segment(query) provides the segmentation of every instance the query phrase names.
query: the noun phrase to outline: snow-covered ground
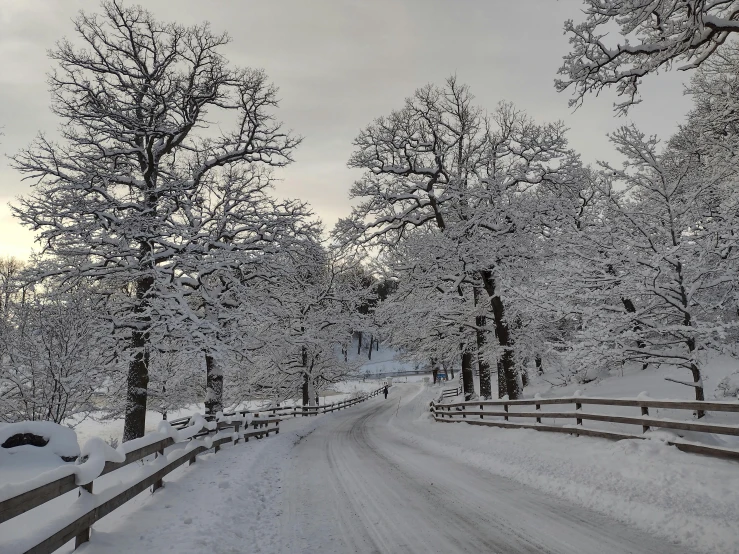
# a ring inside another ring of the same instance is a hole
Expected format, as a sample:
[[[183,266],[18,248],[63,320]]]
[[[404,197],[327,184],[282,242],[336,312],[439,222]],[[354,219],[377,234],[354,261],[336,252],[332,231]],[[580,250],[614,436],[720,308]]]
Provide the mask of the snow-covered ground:
[[[172,551],[181,553],[282,552],[604,552],[684,552],[739,553],[739,464],[680,452],[659,441],[609,441],[591,438],[436,423],[430,417],[427,404],[440,390],[417,382],[393,386],[388,400],[378,397],[347,410],[315,418],[289,419],[278,437],[229,447],[193,466],[182,468],[165,479],[165,488],[152,495],[147,492],[95,526],[91,542],[78,551],[83,554]],[[0,551],[12,553],[2,545],[11,529],[16,536],[24,526],[0,524]]]
[[[616,398],[642,398],[684,400],[695,400],[693,388],[664,379],[668,377],[687,378],[673,367],[667,365],[642,371],[640,367],[629,367],[603,375],[595,381],[585,384],[572,383],[565,386],[555,386],[546,380],[552,380],[550,373],[540,377],[532,375],[532,384],[524,390],[524,398],[533,398],[536,394],[543,398],[581,396]],[[716,387],[720,382],[737,371],[737,361],[730,358],[717,356],[705,367],[704,376],[706,399],[727,402],[737,401],[737,397],[724,397]],[[654,429],[648,433],[655,438],[667,439],[676,438],[727,448],[739,448],[739,437],[662,429]],[[589,404],[583,406],[583,411],[591,413],[641,417],[640,409],[633,407],[601,406]],[[642,434],[641,426],[588,420],[583,424],[589,428],[634,434]],[[696,421],[692,411],[661,408],[649,408],[649,417],[687,421]],[[546,418],[546,412],[572,412],[576,408],[572,405],[541,405],[542,423],[561,425],[574,423],[573,418],[563,419]],[[739,425],[739,413],[723,412],[708,412],[700,423],[711,423]],[[509,422],[531,424],[532,418],[515,418],[515,411],[531,411],[531,406],[512,406],[510,410]],[[445,398],[442,403],[460,402],[461,396]],[[437,386],[437,391],[457,385],[456,380],[453,384],[445,383]],[[475,378],[475,390],[479,392],[479,379]],[[493,381],[493,391],[497,387]]]

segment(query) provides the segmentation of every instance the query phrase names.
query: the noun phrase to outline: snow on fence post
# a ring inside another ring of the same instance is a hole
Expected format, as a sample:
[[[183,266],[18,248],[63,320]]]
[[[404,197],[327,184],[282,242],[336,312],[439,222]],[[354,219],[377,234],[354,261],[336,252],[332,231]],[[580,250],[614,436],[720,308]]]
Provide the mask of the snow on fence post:
[[[644,416],[649,416],[649,411],[647,406],[641,406],[641,415]],[[650,430],[650,426],[648,425],[642,425],[643,433],[645,433]]]
[[[75,537],[75,549],[79,548],[83,543],[89,542],[90,538],[90,527],[84,527]],[[93,490],[93,481],[79,487],[79,491],[78,496],[82,496],[84,490],[87,493],[92,494]]]
[[[160,478],[159,480],[155,481],[155,482],[152,486],[152,492],[156,491],[158,489],[163,487],[163,479]],[[157,452],[155,458],[159,458],[164,456],[164,447],[162,446]]]
[[[239,440],[238,434],[240,426],[241,421],[236,421],[234,425],[234,432],[237,434],[235,439],[233,440],[233,444],[237,444]]]

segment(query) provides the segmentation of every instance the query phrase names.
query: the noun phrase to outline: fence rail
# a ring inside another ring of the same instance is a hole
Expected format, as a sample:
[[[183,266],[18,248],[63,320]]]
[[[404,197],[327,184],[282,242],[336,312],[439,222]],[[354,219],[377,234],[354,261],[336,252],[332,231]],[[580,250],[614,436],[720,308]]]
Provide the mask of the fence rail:
[[[598,437],[616,440],[650,438],[644,434],[654,429],[667,429],[730,436],[739,436],[739,424],[725,424],[650,417],[649,408],[661,409],[684,410],[696,412],[716,412],[739,413],[739,402],[722,402],[667,400],[657,400],[644,398],[624,399],[574,396],[560,398],[513,400],[485,400],[445,403],[430,402],[430,409],[435,421],[448,423],[461,422],[470,424],[506,428],[521,428]],[[694,443],[677,438],[666,442],[683,451],[717,456],[739,460],[739,449],[727,448]],[[583,426],[583,421],[592,421],[641,426],[642,434],[589,428]],[[583,411],[583,406],[590,405],[640,408],[640,416],[596,413]],[[541,405],[569,405],[576,407],[573,411],[542,411]],[[534,406],[535,411],[512,411],[511,408]],[[533,419],[535,423],[511,422],[510,418]],[[573,420],[575,424],[557,425],[556,419]],[[485,407],[502,407],[502,410],[490,409]],[[551,423],[541,420],[556,420]],[[492,420],[487,418],[503,418]]]
[[[443,389],[439,399],[440,401],[446,398],[457,396],[462,394],[462,387],[457,387],[455,388],[451,388]]]
[[[113,494],[106,490],[93,496],[90,508],[82,511],[76,518],[48,537],[43,539],[27,550],[26,554],[50,554],[75,538],[75,548],[89,541],[91,525],[152,486],[152,492],[163,486],[163,478],[184,463],[194,464],[199,454],[212,450],[217,453],[224,444],[231,443],[235,444],[243,439],[246,443],[251,438],[260,438],[279,433],[279,424],[283,418],[275,415],[279,408],[255,412],[243,411],[224,415],[224,419],[213,424],[208,422],[188,440],[212,436],[210,443],[206,442],[193,448],[184,448],[182,455],[175,457],[162,466],[151,466],[152,472],[133,483],[124,490],[115,489]],[[71,473],[0,502],[0,523],[5,522],[76,489],[80,490],[80,495],[93,493],[94,480],[87,484],[77,485],[75,473]],[[177,444],[172,437],[166,437],[126,453],[125,460],[121,462],[106,462],[102,471],[95,479],[152,455],[162,457],[166,448]],[[290,407],[289,415],[320,413],[329,413],[352,406],[382,392],[382,388],[360,397],[318,407]],[[191,419],[187,417],[168,422],[175,429],[189,428]],[[253,418],[249,425],[241,419],[232,422],[228,419],[238,415],[252,414]],[[272,412],[271,417],[263,417],[261,412]],[[229,428],[231,433],[218,435]]]
[[[295,417],[299,416],[310,416],[328,413],[346,408],[365,401],[372,397],[382,393],[384,386],[369,393],[353,398],[328,404],[313,406],[294,406],[263,408],[252,410],[238,410],[229,415],[245,415],[250,414],[258,418],[263,413],[270,413],[274,415],[284,417],[291,416]]]

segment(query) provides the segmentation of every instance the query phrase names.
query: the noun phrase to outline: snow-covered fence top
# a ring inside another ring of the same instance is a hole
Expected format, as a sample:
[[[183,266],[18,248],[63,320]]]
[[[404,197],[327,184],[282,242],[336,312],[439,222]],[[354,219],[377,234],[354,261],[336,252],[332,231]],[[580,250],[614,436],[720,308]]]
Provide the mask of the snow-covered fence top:
[[[194,463],[198,454],[214,449],[216,453],[224,443],[234,443],[254,437],[258,438],[279,432],[279,417],[253,419],[249,416],[220,416],[217,421],[208,421],[198,414],[174,426],[169,422],[161,422],[157,431],[141,438],[126,442],[114,449],[97,437],[90,439],[81,450],[82,463],[65,465],[44,473],[29,481],[0,486],[0,524],[80,487],[80,497],[61,516],[46,523],[43,529],[28,539],[33,543],[12,545],[14,551],[30,553],[51,553],[75,538],[75,548],[88,540],[91,525],[151,486],[155,490],[162,486],[162,478],[186,462]],[[106,474],[120,469],[155,453],[157,458],[144,466],[134,480],[107,488],[99,494],[92,494],[94,480]],[[183,448],[173,448],[165,456],[165,449],[179,443],[186,443]],[[250,423],[254,430],[248,430]]]
[[[508,428],[521,428],[599,437],[613,440],[659,438],[683,451],[739,459],[739,448],[723,444],[726,440],[711,435],[739,437],[739,421],[727,423],[714,423],[712,417],[691,421],[659,417],[650,417],[649,409],[692,411],[702,416],[709,412],[739,413],[739,402],[722,402],[651,399],[644,392],[635,398],[616,398],[586,397],[577,393],[572,397],[526,399],[522,400],[482,400],[446,403],[430,402],[430,410],[435,420],[441,422],[465,422],[470,424]],[[616,407],[640,407],[641,417],[612,413],[596,413],[582,410],[586,405]],[[582,421],[593,421],[630,426],[641,426],[642,434],[584,427]],[[542,406],[574,404],[574,411],[542,410]],[[556,419],[575,420],[575,424],[557,424]],[[655,433],[654,429],[683,431],[681,434],[660,431]],[[535,406],[535,411],[526,411],[525,406]],[[531,419],[535,419],[535,423],[527,422]]]
[[[0,524],[79,488],[80,496],[64,514],[48,522],[25,543],[12,545],[13,551],[38,554],[52,553],[75,538],[75,548],[88,540],[92,524],[110,513],[149,487],[155,490],[162,486],[162,478],[186,462],[193,464],[198,454],[213,449],[217,452],[222,444],[266,436],[273,432],[279,434],[280,415],[312,415],[344,409],[382,393],[384,386],[370,393],[327,405],[283,408],[222,414],[212,421],[201,415],[161,422],[157,431],[141,438],[125,442],[115,450],[99,438],[91,438],[80,451],[82,463],[64,465],[44,473],[29,481],[0,486]],[[93,480],[155,454],[156,458],[145,465],[135,478],[117,486],[110,487],[97,494],[93,494]],[[187,443],[181,448],[173,448],[165,454],[165,450],[178,443]]]

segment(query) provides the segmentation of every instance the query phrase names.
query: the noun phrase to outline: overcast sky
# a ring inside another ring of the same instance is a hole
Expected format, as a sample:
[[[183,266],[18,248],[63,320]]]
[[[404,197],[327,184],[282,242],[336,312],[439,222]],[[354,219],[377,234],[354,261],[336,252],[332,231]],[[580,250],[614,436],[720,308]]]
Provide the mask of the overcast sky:
[[[612,115],[613,93],[587,99],[584,107],[574,113],[567,107],[568,95],[554,91],[553,81],[568,44],[561,27],[566,18],[581,20],[579,0],[214,0],[148,0],[143,4],[160,19],[189,25],[208,20],[216,31],[226,30],[233,39],[223,52],[233,65],[264,68],[280,90],[281,103],[279,116],[287,126],[304,137],[293,165],[282,171],[278,195],[306,199],[329,227],[349,210],[348,190],[358,173],[345,167],[357,132],[375,118],[401,106],[404,98],[426,83],[440,83],[452,73],[470,86],[479,106],[492,111],[500,100],[510,100],[539,121],[562,119],[568,124],[571,143],[588,163],[600,159],[617,160],[604,135],[626,121]],[[40,130],[53,135],[59,123],[50,112],[46,75],[52,66],[45,53],[63,36],[72,36],[71,20],[79,10],[96,11],[98,0],[0,0],[0,125],[5,136],[0,137],[0,153],[11,154],[26,146]],[[687,75],[674,72],[648,79],[644,91],[644,103],[629,114],[643,130],[666,137],[674,131],[690,106],[682,91]],[[0,256],[13,255],[25,258],[31,252],[33,236],[12,218],[6,204],[31,188],[0,158]]]

